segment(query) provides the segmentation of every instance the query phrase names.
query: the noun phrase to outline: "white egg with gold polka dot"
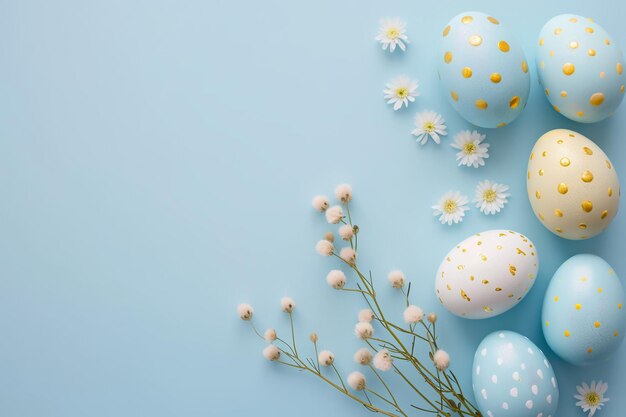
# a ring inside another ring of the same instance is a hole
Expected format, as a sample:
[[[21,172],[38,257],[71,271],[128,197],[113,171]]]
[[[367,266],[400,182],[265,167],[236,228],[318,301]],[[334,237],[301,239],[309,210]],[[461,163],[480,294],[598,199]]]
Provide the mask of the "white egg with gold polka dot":
[[[605,153],[595,143],[579,133],[564,129],[557,129],[548,132],[539,138],[530,155],[527,174],[527,192],[533,211],[546,228],[561,237],[573,240],[586,239],[597,235],[607,228],[618,211],[620,195],[619,180],[613,165]]]
[[[624,290],[620,280],[613,268],[602,258],[589,254],[580,254],[572,257],[563,263],[555,273],[549,285],[544,298],[542,313],[542,328],[547,343],[556,354],[564,360],[575,365],[590,365],[607,359],[617,351],[623,340],[626,327],[626,311],[622,308],[625,301]]]
[[[438,60],[438,73],[446,94],[452,106],[464,119],[475,125],[487,128],[502,127],[513,121],[521,112],[526,105],[530,86],[527,60],[522,49],[502,23],[494,17],[480,12],[466,12],[453,17],[443,30]]]
[[[570,14],[563,14],[550,19],[541,30],[536,49],[536,60],[539,79],[545,94],[555,110],[571,120],[587,123],[597,122],[610,116],[622,102],[625,90],[624,61],[622,52],[611,35],[601,26],[589,18]]]
[[[445,308],[454,314],[469,319],[482,319],[496,316],[510,309],[522,300],[534,284],[538,270],[538,257],[537,250],[533,244],[526,236],[511,230],[491,230],[472,235],[457,245],[445,256],[438,269],[435,282],[437,298]]]

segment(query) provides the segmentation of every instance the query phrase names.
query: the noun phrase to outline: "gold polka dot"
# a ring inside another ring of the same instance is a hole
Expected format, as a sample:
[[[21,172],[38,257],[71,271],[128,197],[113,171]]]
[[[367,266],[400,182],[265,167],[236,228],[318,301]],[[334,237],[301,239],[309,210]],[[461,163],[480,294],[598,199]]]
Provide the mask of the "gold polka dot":
[[[582,111],[578,111],[577,114],[578,117],[582,117],[584,116],[584,112]]]
[[[472,35],[471,37],[470,35],[469,41],[470,45],[475,46],[479,46],[482,42],[482,37],[478,35]]]
[[[479,109],[483,110],[487,108],[488,106],[488,104],[486,100],[482,99],[477,99],[475,102],[475,106]]]
[[[602,293],[603,290],[600,286],[598,289],[598,293]]]
[[[558,302],[559,298],[558,296],[555,296],[554,299],[555,302]]]
[[[444,62],[448,64],[452,61],[453,57],[452,52],[448,51],[444,54]]]
[[[563,233],[563,229],[560,228],[560,227],[556,227],[558,228],[555,228],[555,231],[558,233]]]
[[[584,282],[588,281],[587,280],[587,277],[583,276],[582,278],[581,276],[581,281]]]
[[[590,346],[587,350],[588,353],[592,353],[593,351],[593,350]]]
[[[499,21],[493,17],[489,16],[487,18],[489,21],[490,22],[497,25],[498,23],[499,25]]]
[[[580,223],[578,226],[581,230],[585,230],[587,227],[588,226],[584,223]]]
[[[546,157],[547,155],[547,151],[543,151],[542,153],[542,157]]]
[[[559,217],[563,217],[564,213],[559,209],[556,209],[554,212],[555,216]]]
[[[492,312],[494,310],[491,307],[487,306],[483,306],[483,310],[488,313]]]
[[[497,126],[496,124],[496,128],[500,128],[506,126],[506,123],[504,122],[499,123]]]
[[[587,213],[592,211],[593,207],[593,206],[592,202],[588,200],[584,200],[581,204],[583,211],[587,212]]]
[[[498,83],[500,82],[502,78],[500,74],[498,73],[492,73],[490,77],[490,80],[494,83]]]
[[[578,19],[577,19],[573,17],[568,20],[573,23],[579,22],[578,21]]]
[[[581,178],[581,180],[587,183],[593,181],[593,175],[591,171],[586,170],[582,173]]]
[[[611,169],[611,164],[608,160],[604,161],[606,162],[606,165],[608,169]]]
[[[448,35],[450,31],[451,27],[450,25],[449,25],[445,27],[443,31],[443,35],[444,37]]]
[[[579,44],[577,41],[571,41],[569,45],[571,49],[575,49],[578,48]]]
[[[616,337],[620,334],[618,333],[620,332],[616,331],[613,333],[614,337]]]
[[[539,191],[536,191],[535,195],[537,199],[540,199],[541,197],[541,195]]]
[[[555,56],[555,52],[553,51],[549,51],[549,55],[550,57],[554,57]]]
[[[617,305],[619,310],[623,309],[622,308],[622,303],[620,303]]]
[[[544,221],[544,217],[542,213],[539,213],[537,214],[541,221]]]
[[[593,152],[590,148],[586,147],[583,147],[583,151],[588,155],[592,155],[593,153]]]
[[[590,104],[594,106],[598,106],[602,104],[603,103],[605,98],[603,93],[597,92],[599,93],[594,93],[590,98],[589,100]]]
[[[570,335],[570,332],[567,330],[564,331],[564,336],[567,337],[571,336]]]
[[[565,157],[564,157],[560,159],[560,165],[564,167],[566,167],[570,165],[570,161],[569,158]]]
[[[470,67],[464,67],[462,70],[462,74],[464,78],[470,78],[472,75],[472,71]]]
[[[562,91],[561,91],[560,95],[563,97],[567,97],[568,93],[564,90]]]
[[[510,104],[510,108],[516,108],[519,104],[520,99],[519,96],[514,96],[510,101],[509,106]]]
[[[502,51],[503,52],[507,52],[511,49],[510,48],[509,44],[505,41],[499,41],[498,44],[498,49]]]
[[[596,55],[596,51],[593,49],[589,49],[588,51],[588,55],[593,57],[594,56]]]
[[[490,282],[487,280],[482,280],[482,283],[486,285]]]
[[[546,320],[545,323],[546,326],[549,326],[550,322]]]
[[[545,170],[541,169],[538,171],[539,176],[543,176],[544,175],[544,171]]]
[[[533,160],[534,156],[534,152],[531,152],[530,159],[531,160]]]
[[[596,321],[595,320],[594,325],[595,328],[599,328],[601,325],[602,324],[598,321]]]
[[[562,33],[562,28],[557,28],[554,30],[554,34],[558,36],[559,35]]]
[[[553,105],[554,110],[559,113],[561,112],[559,107],[555,105]]]
[[[502,288],[498,287],[497,288],[496,286],[495,291],[498,292],[502,291]]]
[[[450,93],[451,97],[455,102],[458,101],[459,98],[457,93],[455,91],[451,91]]]
[[[590,27],[586,27],[585,31],[591,34],[594,33],[594,29]]]
[[[540,61],[539,65],[541,69],[544,69],[545,67],[545,63],[542,59],[542,61]]]
[[[547,97],[548,96],[550,95],[549,89],[547,87],[544,91]]]
[[[577,310],[581,310],[582,306],[582,305],[578,303],[576,304],[575,305],[575,309]]]
[[[604,78],[606,75],[605,71],[601,71],[599,74],[600,78]]]
[[[559,139],[558,141],[557,139],[557,144],[562,144],[563,142],[563,140]]]
[[[617,63],[616,65],[616,69],[619,75],[620,73],[620,76],[623,72],[623,67],[621,63]]]
[[[620,87],[620,92],[623,93],[624,93],[625,89],[625,87],[623,83]]]
[[[607,216],[608,215],[608,211],[606,210],[604,210],[601,214],[601,219],[605,219]]]
[[[528,66],[526,61],[524,61],[526,60],[522,61],[521,67],[523,72],[526,73],[528,72]]]
[[[562,68],[563,73],[568,76],[572,75],[575,71],[575,66],[571,63],[565,63]]]
[[[557,187],[559,193],[564,194],[565,194],[568,192],[568,188],[567,184],[563,183],[559,183]]]
[[[469,24],[473,21],[473,17],[471,16],[464,16],[461,20],[461,22],[465,24]]]
[[[609,39],[605,39],[604,41],[605,45],[608,45],[606,46],[610,45],[610,41]]]

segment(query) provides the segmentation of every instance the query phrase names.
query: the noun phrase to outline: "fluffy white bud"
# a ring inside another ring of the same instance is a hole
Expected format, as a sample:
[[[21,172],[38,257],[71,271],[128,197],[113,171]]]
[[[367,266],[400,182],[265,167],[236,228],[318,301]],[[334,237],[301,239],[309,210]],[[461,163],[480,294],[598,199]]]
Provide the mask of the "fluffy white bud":
[[[434,363],[436,368],[440,370],[445,370],[449,367],[450,363],[450,357],[448,353],[443,350],[438,350],[434,353],[433,357],[433,361]]]
[[[342,206],[333,206],[329,208],[327,208],[325,213],[326,219],[328,223],[335,224],[339,223],[344,217],[343,211],[341,207]]]
[[[274,361],[278,360],[280,357],[280,351],[275,345],[269,344],[263,351],[263,355],[267,360]]]
[[[414,305],[409,305],[404,311],[403,315],[405,322],[410,324],[414,324],[419,322],[423,320],[424,314],[423,310],[421,308]]]
[[[392,270],[388,275],[388,279],[393,288],[398,288],[398,289],[403,287],[405,283],[405,277],[402,271],[396,270]]]
[[[346,277],[344,273],[342,271],[338,270],[331,270],[328,274],[326,278],[327,282],[332,288],[336,289],[340,289],[344,287],[346,283]]]
[[[357,371],[351,372],[348,376],[347,380],[350,387],[355,390],[359,391],[364,389],[366,385],[366,380],[365,376],[361,373]]]
[[[288,313],[292,313],[295,307],[295,303],[293,299],[289,297],[283,297],[281,300],[281,307],[282,311]]]
[[[246,303],[243,303],[238,305],[237,310],[239,316],[242,320],[247,321],[251,320],[253,316],[254,312],[254,311],[251,305]]]
[[[360,322],[356,324],[354,331],[356,336],[363,340],[365,340],[371,337],[372,337],[374,330],[372,326],[369,322]]]
[[[325,366],[329,366],[333,365],[334,361],[334,354],[328,350],[324,350],[319,353],[318,358],[320,365]]]

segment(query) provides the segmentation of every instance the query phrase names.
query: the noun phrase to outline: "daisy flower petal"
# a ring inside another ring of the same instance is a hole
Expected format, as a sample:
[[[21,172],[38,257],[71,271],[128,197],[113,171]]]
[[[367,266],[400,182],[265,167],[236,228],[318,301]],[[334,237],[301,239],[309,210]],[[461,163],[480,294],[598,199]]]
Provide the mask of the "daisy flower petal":
[[[470,209],[468,208],[469,199],[458,191],[449,191],[440,198],[436,204],[432,206],[434,216],[439,216],[439,221],[443,224],[451,225],[453,223],[458,223],[462,222],[465,212]]]
[[[489,156],[488,152],[489,144],[483,142],[487,136],[474,130],[474,131],[465,130],[458,133],[454,138],[454,140],[451,146],[459,151],[456,155],[459,162],[459,166],[463,165],[468,166],[472,166],[476,168],[485,164],[484,159],[488,158]]]
[[[588,417],[592,417],[595,413],[597,411],[601,409],[609,399],[603,396],[608,388],[608,383],[601,381],[596,382],[594,379],[589,387],[584,381],[580,386],[576,386],[576,390],[581,395],[574,395],[574,398],[580,400],[575,403],[575,405],[581,408],[585,412],[589,412]]]
[[[377,36],[376,36],[375,40],[379,41],[383,50],[389,50],[390,54],[394,52],[397,46],[404,52],[406,48],[406,44],[410,42],[406,33],[406,22],[405,22],[398,18],[387,18],[381,20]]]
[[[387,104],[393,104],[394,110],[399,110],[403,105],[408,108],[409,102],[415,102],[415,97],[419,96],[418,89],[419,85],[418,81],[410,79],[408,76],[400,75],[389,82],[384,86],[387,88],[383,89],[384,97],[387,101]]]
[[[496,183],[486,179],[485,181],[479,182],[476,188],[474,202],[477,208],[479,208],[481,212],[487,215],[498,213],[508,201],[510,194],[505,191],[509,191],[509,187],[505,185]]]
[[[443,117],[434,111],[424,111],[415,115],[415,124],[416,128],[411,132],[422,146],[427,142],[429,137],[438,145],[440,142],[440,136],[444,136],[447,135],[445,121]]]

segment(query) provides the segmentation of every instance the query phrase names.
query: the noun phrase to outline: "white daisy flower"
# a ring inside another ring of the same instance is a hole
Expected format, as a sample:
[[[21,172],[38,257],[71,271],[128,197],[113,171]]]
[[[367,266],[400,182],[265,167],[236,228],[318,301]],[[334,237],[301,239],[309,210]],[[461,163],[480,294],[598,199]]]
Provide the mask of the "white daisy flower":
[[[378,34],[375,39],[381,43],[383,51],[389,48],[389,52],[393,53],[396,47],[399,47],[403,52],[406,48],[406,44],[410,43],[407,35],[405,34],[406,30],[406,22],[405,22],[398,18],[386,18],[381,20]]]
[[[593,381],[589,387],[586,382],[582,382],[581,386],[575,386],[579,394],[573,397],[579,400],[575,405],[581,407],[584,413],[589,412],[588,417],[592,417],[596,411],[601,409],[610,398],[603,397],[608,388],[608,383],[600,381]]]
[[[468,203],[469,202],[468,197],[462,195],[457,191],[449,191],[440,198],[437,204],[432,206],[434,210],[433,215],[438,216],[441,223],[450,225],[454,222],[455,224],[462,221],[466,211],[469,210]]]
[[[436,144],[440,144],[440,135],[443,136],[447,135],[446,127],[444,118],[439,114],[433,111],[424,111],[415,115],[415,122],[416,128],[411,133],[415,136],[417,141],[423,146],[427,141],[430,136]]]
[[[483,142],[487,136],[474,130],[471,132],[466,130],[460,132],[455,136],[454,141],[451,146],[461,151],[457,153],[457,161],[460,161],[458,165],[472,166],[476,168],[485,165],[484,159],[488,158],[489,156],[488,152],[489,144]]]
[[[476,188],[474,201],[481,212],[488,215],[498,213],[508,201],[509,193],[505,193],[510,189],[507,185],[495,183],[488,180],[479,182]]]
[[[415,97],[419,95],[418,90],[418,82],[413,80],[406,76],[401,75],[395,78],[386,84],[386,89],[383,91],[385,95],[384,98],[387,99],[387,104],[393,104],[394,110],[399,110],[403,104],[408,107],[409,102],[415,102]]]

